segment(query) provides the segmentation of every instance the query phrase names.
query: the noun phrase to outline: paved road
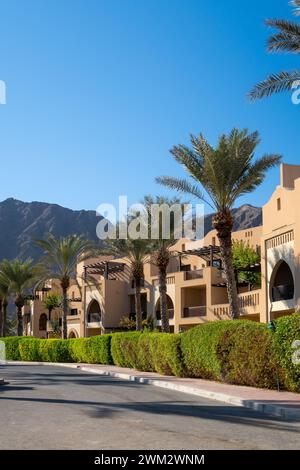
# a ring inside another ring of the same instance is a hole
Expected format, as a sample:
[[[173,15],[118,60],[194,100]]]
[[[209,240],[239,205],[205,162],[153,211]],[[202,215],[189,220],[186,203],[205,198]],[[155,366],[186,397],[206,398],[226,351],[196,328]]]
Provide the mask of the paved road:
[[[8,365],[0,367],[0,375],[10,381],[10,386],[0,386],[0,449],[7,449],[199,449],[300,449],[300,423],[276,420],[254,411],[155,387],[92,374],[76,370],[50,366],[31,366]]]

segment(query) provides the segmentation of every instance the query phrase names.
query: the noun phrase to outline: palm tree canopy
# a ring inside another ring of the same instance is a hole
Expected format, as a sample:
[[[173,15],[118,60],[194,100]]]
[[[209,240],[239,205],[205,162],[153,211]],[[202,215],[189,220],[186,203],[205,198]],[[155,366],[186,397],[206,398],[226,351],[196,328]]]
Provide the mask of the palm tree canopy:
[[[32,259],[28,259],[23,262],[19,259],[11,260],[3,260],[1,264],[0,271],[0,275],[1,283],[4,287],[7,286],[8,291],[13,293],[17,297],[24,297],[28,289],[32,288],[37,281],[39,276],[39,272],[37,267],[33,265]]]
[[[56,239],[53,234],[49,234],[46,240],[35,240],[35,243],[44,251],[44,255],[39,265],[42,266],[44,279],[65,279],[76,278],[76,273],[77,263],[78,263],[92,257],[95,251],[95,247],[93,242],[85,240],[82,236],[72,235]]]
[[[198,137],[191,135],[191,147],[179,145],[172,148],[171,152],[174,157],[190,174],[192,181],[165,176],[156,178],[157,182],[181,192],[188,193],[209,204],[216,212],[225,211],[232,208],[236,200],[241,196],[251,192],[262,183],[268,169],[280,163],[281,156],[275,154],[262,156],[254,161],[254,153],[259,141],[259,132],[248,133],[247,129],[240,131],[234,128],[228,136],[222,134],[215,149],[207,142],[201,133]],[[199,183],[204,188],[205,192],[199,187]]]
[[[1,264],[0,267],[0,298],[5,299],[7,299],[9,295],[10,291],[10,282],[8,278],[6,276],[1,270]]]
[[[117,258],[127,258],[129,261],[133,277],[134,276],[143,276],[143,265],[147,262],[149,258],[150,248],[149,240],[139,239],[132,239],[128,238],[126,239],[117,238],[113,239],[109,239],[105,242],[103,250],[100,252],[110,254]]]
[[[295,54],[300,54],[300,25],[295,22],[279,19],[270,19],[266,21],[267,25],[278,30],[275,34],[271,35],[268,41],[268,52],[287,52]],[[271,95],[275,93],[279,93],[284,91],[291,90],[296,82],[297,83],[300,79],[300,70],[295,70],[293,71],[284,71],[274,74],[269,75],[266,79],[255,85],[248,95],[251,101],[252,100],[260,99]],[[294,0],[289,3],[295,7],[294,14],[299,17],[300,13],[300,0]]]

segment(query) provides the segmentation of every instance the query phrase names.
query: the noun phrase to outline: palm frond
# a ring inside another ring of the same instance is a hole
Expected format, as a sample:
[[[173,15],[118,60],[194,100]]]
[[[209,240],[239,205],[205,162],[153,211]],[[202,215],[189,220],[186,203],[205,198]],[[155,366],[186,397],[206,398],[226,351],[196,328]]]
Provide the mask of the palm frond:
[[[248,95],[249,99],[252,101],[266,97],[276,93],[287,91],[292,89],[294,83],[300,80],[300,71],[293,71],[289,72],[281,72],[277,74],[273,74],[263,81],[254,86]]]
[[[276,52],[285,51],[295,53],[300,53],[300,26],[296,23],[284,20],[271,19],[266,21],[266,24],[279,30],[279,33],[273,35],[269,38],[268,43],[268,50],[271,52]]]
[[[295,8],[293,13],[295,14],[293,15],[300,16],[300,0],[292,0],[288,3],[291,3],[289,4]]]
[[[192,184],[186,180],[167,176],[163,176],[161,177],[156,177],[155,180],[157,183],[170,188],[179,192],[189,194],[201,200],[207,204],[214,209],[214,207],[206,198],[204,194],[197,185]]]

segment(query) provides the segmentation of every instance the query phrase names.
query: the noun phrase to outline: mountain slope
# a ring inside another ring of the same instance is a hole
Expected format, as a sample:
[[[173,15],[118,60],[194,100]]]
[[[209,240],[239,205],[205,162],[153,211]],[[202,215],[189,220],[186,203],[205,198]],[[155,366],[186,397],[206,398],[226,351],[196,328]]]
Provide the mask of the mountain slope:
[[[96,232],[96,226],[100,219],[96,216],[96,212],[91,210],[89,211],[84,210],[76,211],[53,204],[38,202],[24,202],[11,198],[0,203],[0,259],[7,258],[11,259],[17,257],[25,258],[30,257],[36,260],[40,254],[39,249],[34,246],[31,239],[42,238],[50,232],[57,236],[65,236],[71,234],[83,235],[88,239],[97,241]],[[244,205],[233,210],[235,221],[234,230],[240,230],[256,226],[262,223],[262,209],[249,205]],[[205,217],[205,234],[212,229],[211,222],[213,214],[207,214]]]

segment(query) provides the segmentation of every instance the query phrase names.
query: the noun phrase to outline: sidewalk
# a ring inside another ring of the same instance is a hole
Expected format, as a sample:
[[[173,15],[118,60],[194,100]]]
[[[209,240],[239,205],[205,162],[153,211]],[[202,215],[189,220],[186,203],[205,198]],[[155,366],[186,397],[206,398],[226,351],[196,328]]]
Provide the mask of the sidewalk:
[[[172,376],[163,376],[159,374],[150,372],[142,372],[132,369],[107,365],[85,364],[24,362],[22,361],[7,361],[11,364],[25,364],[49,365],[80,369],[80,370],[101,375],[106,375],[123,379],[178,391],[235,405],[253,409],[273,416],[285,419],[300,420],[300,394],[290,392],[261,389],[245,386],[231,385],[217,382],[194,378],[180,378]]]

